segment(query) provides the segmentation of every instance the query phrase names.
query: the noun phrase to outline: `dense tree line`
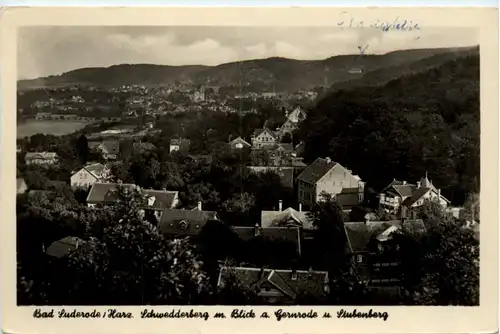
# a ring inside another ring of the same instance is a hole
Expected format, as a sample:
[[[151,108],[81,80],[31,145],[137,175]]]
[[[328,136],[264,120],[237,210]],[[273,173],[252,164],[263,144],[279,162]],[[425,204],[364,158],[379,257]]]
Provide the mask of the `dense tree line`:
[[[299,134],[306,144],[305,157],[309,162],[319,156],[328,156],[351,169],[376,190],[388,184],[393,178],[414,182],[428,172],[429,177],[453,203],[462,204],[468,193],[479,191],[479,121],[480,117],[479,100],[479,56],[470,56],[446,63],[439,67],[423,73],[400,78],[378,88],[360,88],[350,91],[340,91],[329,95],[320,101],[308,114],[307,120],[302,123]]]

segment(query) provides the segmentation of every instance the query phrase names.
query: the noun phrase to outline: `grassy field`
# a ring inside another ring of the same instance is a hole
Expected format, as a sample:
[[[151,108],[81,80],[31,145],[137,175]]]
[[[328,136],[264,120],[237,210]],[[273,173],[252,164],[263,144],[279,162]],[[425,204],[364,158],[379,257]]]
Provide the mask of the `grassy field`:
[[[17,138],[22,138],[26,136],[31,136],[38,133],[57,135],[62,135],[76,131],[84,127],[90,123],[82,121],[53,121],[45,120],[43,121],[30,121],[17,125]]]

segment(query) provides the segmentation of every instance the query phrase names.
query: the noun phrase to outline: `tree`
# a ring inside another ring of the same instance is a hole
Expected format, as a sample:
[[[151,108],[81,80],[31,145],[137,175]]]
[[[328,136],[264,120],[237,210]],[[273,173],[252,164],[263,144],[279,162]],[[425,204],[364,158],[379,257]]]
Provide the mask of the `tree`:
[[[233,197],[227,200],[222,203],[222,215],[227,217],[228,221],[236,223],[235,225],[248,225],[250,221],[249,216],[250,210],[254,207],[255,203],[255,197],[251,194],[244,192],[242,193],[238,193],[233,195]]]
[[[146,197],[140,188],[130,190],[120,189],[120,204],[106,209],[107,215],[100,223],[103,228],[102,233],[98,233],[90,226],[90,235],[87,239],[85,245],[70,254],[68,261],[68,274],[69,286],[68,301],[72,304],[128,305],[161,304],[181,304],[200,303],[208,294],[208,280],[202,269],[202,262],[198,260],[194,247],[190,244],[188,239],[166,240],[156,226],[145,220],[143,208],[146,203]]]
[[[404,228],[392,238],[400,250],[403,279],[403,286],[407,303],[419,305],[478,305],[479,301],[479,244],[472,229],[466,228],[453,219],[447,219],[445,214],[438,218],[432,217],[426,222],[427,233],[423,234]]]
[[[281,140],[282,143],[292,143],[292,135],[288,132],[284,134]]]
[[[315,237],[314,237],[317,242],[317,247],[318,255],[322,254],[321,259],[328,269],[339,268],[343,266],[344,262],[344,258],[346,239],[343,222],[343,213],[341,205],[328,193],[324,192],[320,194],[320,200],[315,203],[308,214],[313,223],[316,228]]]
[[[88,161],[90,153],[87,137],[82,133],[78,138],[76,142],[76,152],[79,159],[82,164],[84,164]]]
[[[195,205],[201,201],[206,209],[214,209],[218,207],[220,201],[219,194],[213,187],[210,183],[200,182],[201,183],[190,184],[186,186],[186,191],[182,193],[181,202],[186,205],[191,206]]]

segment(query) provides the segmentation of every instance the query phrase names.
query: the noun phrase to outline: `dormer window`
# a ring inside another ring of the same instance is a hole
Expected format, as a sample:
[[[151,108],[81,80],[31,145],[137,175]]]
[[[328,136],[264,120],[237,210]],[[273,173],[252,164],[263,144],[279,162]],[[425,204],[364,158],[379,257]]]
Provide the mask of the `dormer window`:
[[[188,222],[185,220],[184,220],[180,222],[179,225],[180,229],[182,230],[186,230],[188,226]]]
[[[297,280],[298,276],[296,271],[292,271],[291,278],[291,280]]]

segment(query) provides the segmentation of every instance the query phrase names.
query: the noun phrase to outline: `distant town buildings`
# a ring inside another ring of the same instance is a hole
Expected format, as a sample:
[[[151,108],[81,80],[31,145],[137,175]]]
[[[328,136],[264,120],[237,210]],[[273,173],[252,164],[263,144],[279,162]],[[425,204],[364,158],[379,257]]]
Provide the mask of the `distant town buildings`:
[[[170,142],[169,152],[171,153],[175,151],[184,152],[188,152],[190,147],[191,142],[190,141],[189,139],[179,138],[177,139],[171,139]]]
[[[56,152],[27,152],[25,156],[25,163],[28,165],[53,165],[58,163],[59,158]]]

